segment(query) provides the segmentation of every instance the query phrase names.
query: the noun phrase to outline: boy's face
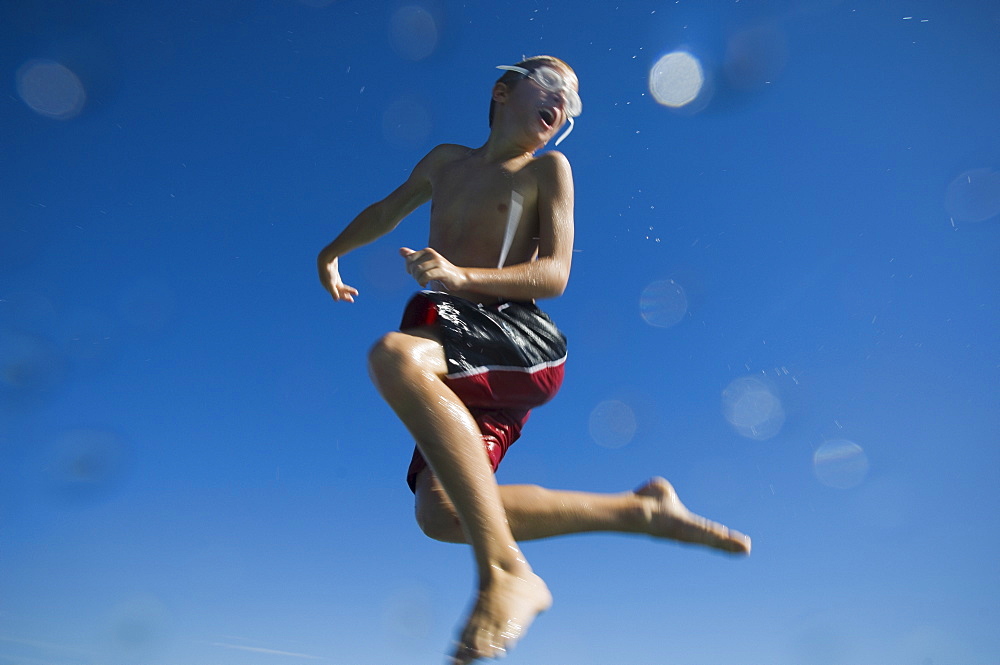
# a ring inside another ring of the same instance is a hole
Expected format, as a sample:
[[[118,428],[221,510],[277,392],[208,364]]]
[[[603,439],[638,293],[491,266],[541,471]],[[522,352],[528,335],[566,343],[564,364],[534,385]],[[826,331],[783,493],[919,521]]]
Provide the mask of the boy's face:
[[[546,89],[531,77],[524,77],[511,86],[499,82],[494,90],[494,99],[504,104],[505,112],[514,116],[516,122],[527,132],[536,135],[542,146],[551,140],[567,121],[569,114],[567,106],[566,92]],[[545,63],[544,66],[558,73],[575,93],[578,89],[578,80],[572,71],[555,63]]]

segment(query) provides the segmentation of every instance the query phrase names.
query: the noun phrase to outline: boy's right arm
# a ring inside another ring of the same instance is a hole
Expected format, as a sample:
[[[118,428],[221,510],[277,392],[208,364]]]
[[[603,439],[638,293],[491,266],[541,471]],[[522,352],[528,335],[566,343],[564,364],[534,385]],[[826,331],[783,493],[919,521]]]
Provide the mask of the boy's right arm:
[[[403,218],[431,198],[431,182],[430,175],[435,165],[442,157],[442,146],[438,146],[425,156],[414,168],[407,180],[384,199],[367,207],[328,245],[319,254],[317,260],[320,281],[335,301],[353,302],[358,291],[341,280],[339,272],[339,258],[357,248],[370,243],[393,230]]]

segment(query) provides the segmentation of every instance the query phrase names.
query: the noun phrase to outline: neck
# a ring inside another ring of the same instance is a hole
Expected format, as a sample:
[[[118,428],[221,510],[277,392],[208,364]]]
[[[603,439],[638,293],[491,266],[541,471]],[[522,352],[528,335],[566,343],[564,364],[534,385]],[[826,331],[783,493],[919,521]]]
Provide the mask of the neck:
[[[490,161],[502,162],[517,158],[529,158],[538,150],[542,148],[545,144],[538,144],[534,141],[529,142],[513,131],[506,131],[502,124],[495,122],[487,141],[482,147],[484,158]]]
[[[511,144],[499,144],[490,139],[479,149],[484,159],[489,162],[503,163],[512,160],[531,157],[534,151],[523,147]]]

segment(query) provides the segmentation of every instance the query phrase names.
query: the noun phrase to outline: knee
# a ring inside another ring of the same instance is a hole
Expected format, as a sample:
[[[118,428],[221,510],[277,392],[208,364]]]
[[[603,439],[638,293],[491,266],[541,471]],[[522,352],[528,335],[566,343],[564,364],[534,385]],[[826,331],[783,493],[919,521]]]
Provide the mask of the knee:
[[[436,496],[425,496],[418,497],[415,513],[417,523],[422,532],[430,538],[443,542],[452,543],[463,543],[465,540],[460,521],[450,503]]]
[[[460,522],[454,514],[442,511],[433,514],[425,513],[418,513],[417,522],[422,532],[431,539],[448,543],[464,543],[465,541]]]
[[[405,336],[396,332],[390,332],[378,340],[371,348],[368,355],[368,361],[369,373],[376,384],[384,383],[402,375],[410,363],[410,354],[405,343]]]

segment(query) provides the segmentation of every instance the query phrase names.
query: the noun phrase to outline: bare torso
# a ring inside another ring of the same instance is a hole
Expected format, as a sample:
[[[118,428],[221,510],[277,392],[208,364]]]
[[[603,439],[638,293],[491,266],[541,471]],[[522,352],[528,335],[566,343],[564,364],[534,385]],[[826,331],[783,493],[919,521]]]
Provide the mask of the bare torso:
[[[516,228],[504,261],[505,266],[533,261],[538,251],[538,179],[532,167],[534,160],[530,155],[523,155],[501,162],[488,162],[481,157],[480,151],[455,145],[448,146],[444,158],[436,166],[431,175],[432,190],[429,245],[454,264],[467,267],[498,268],[509,225]],[[476,301],[496,300],[473,293],[457,292],[459,296]]]

